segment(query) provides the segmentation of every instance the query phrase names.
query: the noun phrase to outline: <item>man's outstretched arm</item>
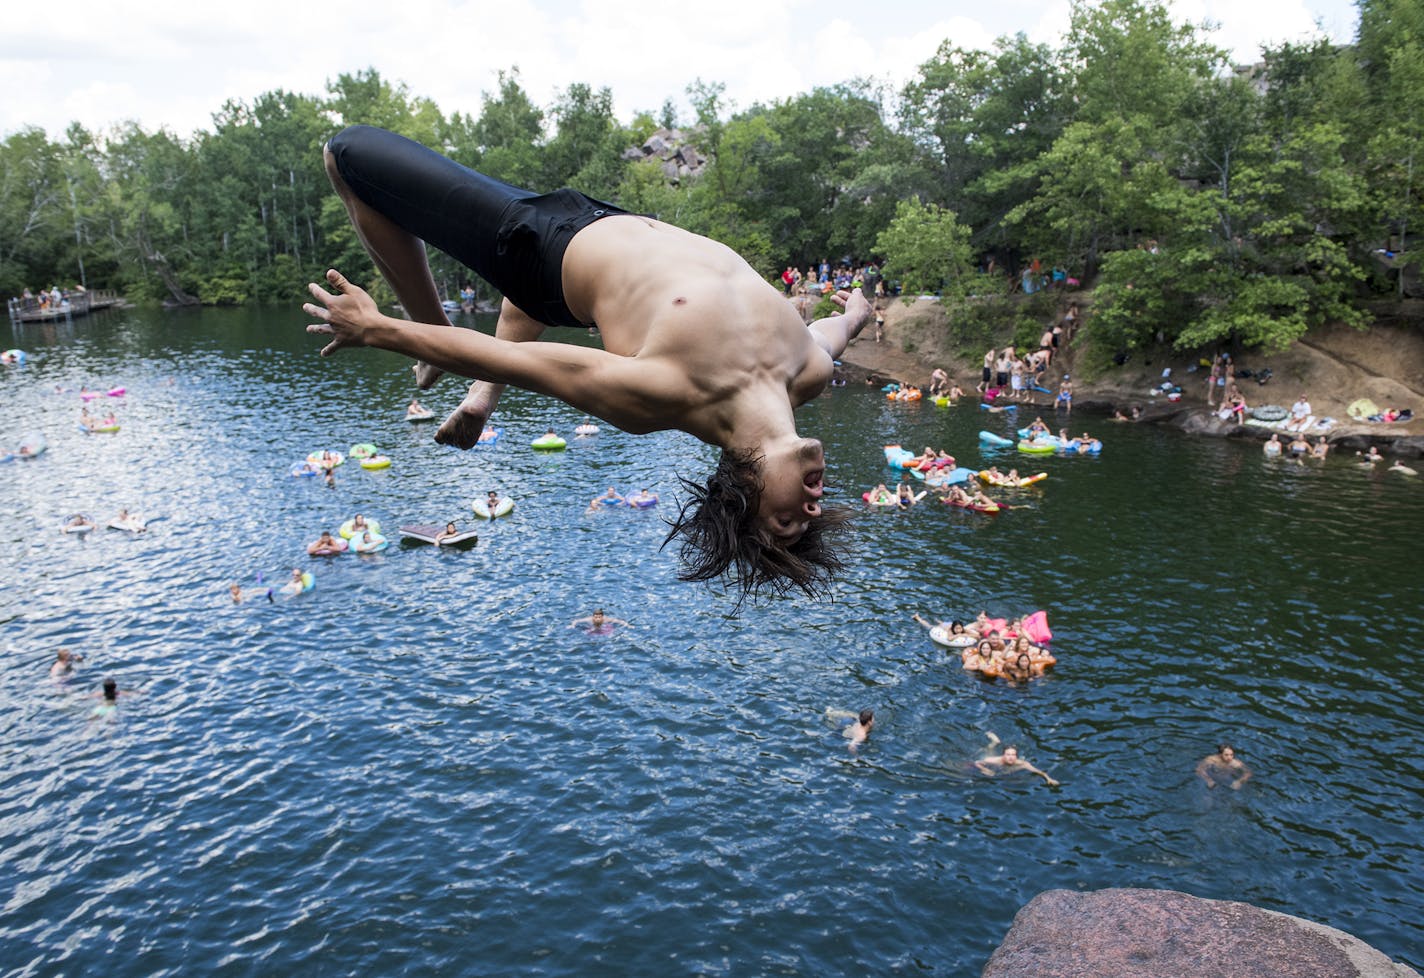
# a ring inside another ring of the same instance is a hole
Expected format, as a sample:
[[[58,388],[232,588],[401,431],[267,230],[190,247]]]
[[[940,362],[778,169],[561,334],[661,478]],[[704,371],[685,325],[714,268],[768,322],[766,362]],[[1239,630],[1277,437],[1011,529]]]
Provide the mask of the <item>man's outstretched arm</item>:
[[[851,339],[858,335],[870,318],[872,309],[860,289],[839,291],[833,297],[833,302],[844,309],[843,313],[812,322],[809,327],[815,342],[834,359],[840,356]]]
[[[666,368],[592,348],[545,342],[512,343],[476,331],[405,321],[383,315],[365,290],[348,282],[340,273],[330,269],[326,275],[335,295],[314,283],[308,287],[316,302],[304,304],[303,310],[320,321],[307,326],[308,332],[332,337],[320,353],[326,357],[346,347],[369,346],[404,354],[445,371],[478,380],[512,385],[554,397],[631,432],[640,433],[677,426],[677,420],[658,408],[679,385]]]

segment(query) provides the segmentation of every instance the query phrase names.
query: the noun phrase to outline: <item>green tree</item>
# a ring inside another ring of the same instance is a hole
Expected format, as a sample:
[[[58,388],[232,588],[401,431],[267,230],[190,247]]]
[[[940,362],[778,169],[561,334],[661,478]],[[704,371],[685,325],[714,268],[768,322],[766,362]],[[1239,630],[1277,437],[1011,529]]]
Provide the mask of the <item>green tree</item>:
[[[875,243],[875,251],[884,256],[883,273],[887,279],[900,281],[904,294],[931,293],[953,298],[968,295],[973,285],[973,254],[968,226],[960,224],[954,212],[912,198],[899,202],[893,220],[878,236]]]

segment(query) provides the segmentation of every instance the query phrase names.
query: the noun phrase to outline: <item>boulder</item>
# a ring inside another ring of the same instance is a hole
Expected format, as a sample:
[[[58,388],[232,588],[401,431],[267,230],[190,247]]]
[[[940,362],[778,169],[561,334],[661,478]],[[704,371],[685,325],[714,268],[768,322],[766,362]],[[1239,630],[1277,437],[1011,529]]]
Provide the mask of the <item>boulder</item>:
[[[1296,978],[1421,978],[1413,968],[1394,962],[1377,950],[1340,930],[1240,902],[1203,899],[1175,891],[1124,888],[1085,892],[1053,890],[1039,894],[1016,915],[1011,929],[982,972],[982,978]]]

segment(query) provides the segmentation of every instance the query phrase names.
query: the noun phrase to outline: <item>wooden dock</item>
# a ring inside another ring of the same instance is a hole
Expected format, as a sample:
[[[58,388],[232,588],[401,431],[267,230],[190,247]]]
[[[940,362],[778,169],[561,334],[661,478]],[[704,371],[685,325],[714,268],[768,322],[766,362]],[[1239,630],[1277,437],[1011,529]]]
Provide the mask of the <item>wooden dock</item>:
[[[113,290],[90,290],[65,293],[63,301],[57,306],[43,306],[38,298],[12,299],[8,302],[9,315],[12,322],[21,324],[72,320],[93,312],[121,305],[123,301]]]

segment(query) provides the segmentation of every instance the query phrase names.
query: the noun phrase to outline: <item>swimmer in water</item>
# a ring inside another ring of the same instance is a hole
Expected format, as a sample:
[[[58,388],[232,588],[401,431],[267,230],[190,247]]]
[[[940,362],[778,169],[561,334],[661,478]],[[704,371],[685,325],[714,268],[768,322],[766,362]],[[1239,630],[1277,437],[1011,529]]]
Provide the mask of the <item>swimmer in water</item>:
[[[345,548],[342,543],[333,537],[330,531],[322,531],[318,539],[307,546],[307,553],[312,556],[336,556],[344,552]]]
[[[627,621],[607,616],[602,608],[597,608],[591,616],[573,620],[570,624],[570,628],[583,627],[585,632],[589,634],[602,635],[611,634],[618,626],[631,627]]]
[[[1027,761],[1019,758],[1016,747],[1009,746],[1001,754],[986,756],[975,762],[975,767],[986,776],[992,777],[1002,774],[1023,771],[1042,777],[1049,786],[1059,786],[1059,782]],[[1001,741],[996,735],[989,731],[989,751]]]
[[[84,655],[76,655],[67,648],[61,648],[56,651],[56,658],[49,671],[50,677],[59,680],[64,680],[73,674],[76,663],[84,660]]]
[[[1202,759],[1195,767],[1196,774],[1206,783],[1208,788],[1215,788],[1219,782],[1228,783],[1232,790],[1239,790],[1252,775],[1249,769],[1235,755],[1234,748],[1229,744],[1224,743],[1218,746],[1217,752]]]
[[[644,508],[656,505],[659,501],[658,495],[650,492],[646,487],[637,492],[627,497],[627,502],[634,507]]]
[[[446,524],[445,528],[435,535],[435,543],[438,545],[450,538],[458,535],[459,533],[453,521]]]
[[[295,596],[301,594],[306,588],[306,584],[303,578],[303,572],[298,568],[292,568],[291,578],[281,587],[281,593],[291,596]]]
[[[842,731],[843,736],[849,741],[849,747],[853,750],[858,745],[866,741],[874,725],[874,715],[872,710],[864,709],[858,713],[828,709],[826,713],[827,719],[834,721],[843,720],[852,721],[845,725]]]
[[[624,505],[626,501],[613,487],[609,487],[605,493],[592,499],[587,510],[594,511],[606,508],[611,508]]]
[[[234,604],[257,597],[265,596],[269,602],[274,600],[272,588],[256,588],[244,590],[238,582],[230,584],[229,591]]]
[[[101,699],[100,703],[93,708],[90,715],[90,721],[111,719],[116,714],[117,700],[121,695],[126,696],[135,694],[133,690],[119,690],[115,679],[107,678],[103,681],[101,693],[93,694]]]

